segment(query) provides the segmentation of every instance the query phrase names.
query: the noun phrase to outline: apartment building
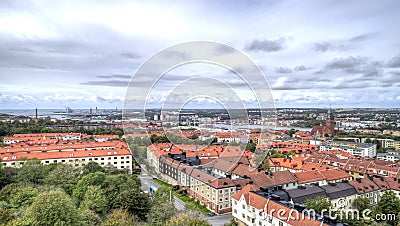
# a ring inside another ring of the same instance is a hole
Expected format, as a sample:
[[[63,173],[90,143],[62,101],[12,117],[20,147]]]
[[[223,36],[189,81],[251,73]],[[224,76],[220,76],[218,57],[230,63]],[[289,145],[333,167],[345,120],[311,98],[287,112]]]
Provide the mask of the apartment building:
[[[283,205],[268,198],[258,192],[259,190],[255,185],[249,184],[232,197],[232,214],[236,222],[241,226],[247,225],[256,226],[269,226],[273,225],[280,226],[305,226],[303,225],[312,226],[324,226],[328,225],[307,216],[306,216],[301,212]]]
[[[70,142],[63,141],[56,144],[31,144],[23,142],[13,144],[0,148],[0,157],[4,166],[17,167],[23,165],[26,160],[35,158],[41,160],[44,164],[57,163],[85,164],[91,161],[96,162],[102,166],[111,165],[119,169],[125,169],[128,173],[132,173],[132,165],[133,161],[132,156],[127,144],[121,141],[105,142],[88,141]]]
[[[81,140],[81,138],[87,136],[86,134],[74,133],[41,133],[37,134],[15,134],[12,136],[8,136],[3,139],[3,143],[7,145],[13,144],[21,142],[28,142],[26,143],[32,142],[40,144],[41,143],[57,143],[59,140],[66,141]]]
[[[108,134],[106,135],[93,135],[94,140],[98,142],[103,142],[111,140],[118,140],[119,138],[119,136],[117,135]]]
[[[340,141],[330,141],[332,142],[328,145],[322,145],[319,147],[320,151],[341,150],[349,153],[352,155],[372,158],[376,157],[377,151],[377,144],[361,143],[350,142]]]

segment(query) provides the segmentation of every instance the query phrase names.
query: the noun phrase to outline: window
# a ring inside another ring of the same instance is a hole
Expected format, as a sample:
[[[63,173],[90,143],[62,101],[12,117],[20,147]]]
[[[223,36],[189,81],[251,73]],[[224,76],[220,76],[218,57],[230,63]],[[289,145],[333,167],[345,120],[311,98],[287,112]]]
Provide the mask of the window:
[[[46,162],[45,160],[45,163],[49,163],[48,159]]]
[[[244,204],[243,206],[242,204],[242,209],[246,209]]]
[[[61,160],[61,162],[66,162],[66,160]]]
[[[117,159],[117,157],[114,157],[114,159]]]
[[[104,158],[101,158],[101,160],[104,160]]]
[[[237,214],[237,210],[235,209],[232,211],[236,214]]]
[[[279,226],[283,226],[283,222],[279,222]]]
[[[220,202],[224,201],[221,199],[223,198],[219,199]]]

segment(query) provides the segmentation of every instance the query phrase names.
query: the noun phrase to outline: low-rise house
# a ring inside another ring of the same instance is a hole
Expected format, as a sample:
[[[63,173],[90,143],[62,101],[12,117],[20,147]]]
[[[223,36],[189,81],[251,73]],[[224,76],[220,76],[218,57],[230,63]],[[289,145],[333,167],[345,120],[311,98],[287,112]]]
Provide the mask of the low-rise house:
[[[368,178],[356,178],[355,180],[351,181],[349,181],[349,184],[353,186],[357,192],[356,197],[356,198],[361,197],[365,197],[369,199],[371,205],[375,205],[379,203],[381,193],[381,189],[380,188],[372,179]]]
[[[338,183],[329,183],[328,185],[322,186],[321,187],[325,192],[328,198],[331,202],[333,210],[334,209],[351,209],[357,193],[356,192],[353,186],[346,182],[340,182]]]
[[[276,187],[279,189],[290,189],[297,188],[297,179],[290,171],[286,170],[286,171],[271,172],[265,171],[262,172],[251,176],[251,180],[259,187],[270,188]]]
[[[327,194],[326,194],[325,190],[318,186],[314,185],[310,185],[308,186],[301,186],[297,187],[299,188],[286,190],[286,194],[287,193],[289,197],[289,201],[293,203],[303,204],[307,199],[312,199],[317,197],[321,197],[328,198]]]
[[[327,183],[325,176],[320,172],[316,170],[315,171],[311,171],[299,172],[294,173],[295,176],[299,185],[308,185],[315,184],[321,186],[326,185]]]

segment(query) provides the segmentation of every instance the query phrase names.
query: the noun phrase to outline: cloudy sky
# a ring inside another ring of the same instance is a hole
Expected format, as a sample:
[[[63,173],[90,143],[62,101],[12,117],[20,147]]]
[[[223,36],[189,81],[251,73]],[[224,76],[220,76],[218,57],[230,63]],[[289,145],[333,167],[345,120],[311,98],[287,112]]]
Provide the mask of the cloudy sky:
[[[0,6],[0,109],[27,108],[61,108],[69,106],[75,109],[95,107],[108,108],[122,107],[129,81],[140,65],[159,51],[174,44],[198,40],[214,41],[227,44],[244,52],[260,67],[269,83],[277,107],[326,107],[330,104],[334,107],[400,107],[400,28],[400,2],[396,0],[348,1],[294,1],[290,0],[260,1],[109,1],[102,0],[90,1],[26,1],[2,0]],[[176,69],[165,75],[154,88],[172,87],[179,82],[180,76],[191,72],[193,76],[207,74],[218,77],[221,73],[228,81],[235,81],[235,75],[225,70],[208,67],[192,67],[184,69]],[[155,101],[161,101],[165,97],[154,95]],[[244,100],[248,99],[246,92],[241,92]]]

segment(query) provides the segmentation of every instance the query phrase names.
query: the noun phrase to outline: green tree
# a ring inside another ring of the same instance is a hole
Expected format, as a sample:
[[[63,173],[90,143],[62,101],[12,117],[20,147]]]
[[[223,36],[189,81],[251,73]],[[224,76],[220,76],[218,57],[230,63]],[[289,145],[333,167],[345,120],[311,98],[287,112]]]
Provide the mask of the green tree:
[[[49,171],[48,169],[40,160],[36,159],[29,159],[31,160],[27,160],[19,170],[17,174],[17,181],[20,182],[32,183],[37,184],[41,184],[47,175]]]
[[[176,210],[173,204],[169,202],[166,202],[162,200],[155,200],[148,214],[147,215],[148,223],[150,223],[150,225],[157,226],[164,226],[165,222],[170,218],[176,213]]]
[[[135,221],[131,215],[129,214],[127,210],[123,210],[119,209],[118,210],[114,210],[111,214],[108,215],[104,223],[100,225],[105,226],[130,226],[135,225]]]
[[[189,217],[188,215],[182,214],[169,219],[165,224],[165,226],[212,226],[205,221],[206,220],[201,220],[197,218]]]
[[[14,219],[14,214],[9,209],[0,207],[0,225],[5,225],[10,221]]]
[[[21,207],[26,207],[30,205],[34,200],[38,194],[39,193],[37,189],[32,187],[18,187],[18,188],[14,190],[13,194],[10,196],[9,203],[11,208],[18,209]]]
[[[80,225],[81,220],[80,217],[81,216],[78,211],[71,198],[65,193],[61,191],[50,191],[41,193],[27,210],[25,214],[24,218],[29,219],[34,222],[35,225],[50,225],[48,226],[57,225]]]
[[[87,189],[90,186],[99,186],[103,188],[107,185],[106,181],[106,177],[105,173],[101,172],[97,172],[95,173],[91,173],[82,177],[78,182],[74,190],[73,191],[72,195],[75,201],[79,204],[83,199]]]
[[[21,185],[13,183],[5,186],[0,190],[0,200],[2,201],[9,202],[10,199],[17,191],[21,186]]]
[[[255,152],[256,148],[257,145],[255,143],[249,142],[251,143],[247,143],[246,148],[247,151],[251,152]]]
[[[120,205],[117,202],[119,196],[121,192],[132,189],[139,190],[141,186],[140,179],[135,175],[121,174],[117,174],[119,175],[112,175],[107,177],[107,182],[108,186],[106,189],[106,194],[108,198],[109,202],[109,205],[111,209],[118,208],[116,207]]]
[[[317,213],[320,214],[321,214],[323,210],[328,211],[331,207],[331,201],[323,197],[319,196],[313,199],[307,199],[304,204],[306,208],[306,209],[313,210]]]
[[[71,164],[59,164],[55,169],[48,174],[44,181],[45,184],[51,185],[58,186],[64,189],[64,190],[67,194],[72,195],[72,192],[80,178],[81,174],[81,168],[73,165]]]
[[[151,206],[151,202],[149,197],[148,194],[144,193],[139,190],[135,189],[131,189],[133,190],[126,190],[120,193],[118,197],[117,198],[117,207],[122,208],[120,209],[125,209],[131,214],[135,214],[141,220],[145,220],[147,215],[150,210]]]
[[[93,211],[89,210],[86,210],[82,212],[82,225],[87,226],[96,226],[100,225],[102,221],[101,220],[100,216]]]
[[[391,214],[395,214],[396,217],[399,212],[400,212],[400,200],[396,194],[393,191],[389,190],[390,191],[386,191],[381,197],[381,199],[378,204],[378,213],[387,214],[385,215]],[[397,225],[398,221],[398,219],[393,219],[395,220],[390,220],[385,223],[387,223],[391,225]]]
[[[0,190],[8,183],[8,179],[6,174],[3,168],[2,160],[0,158]]]
[[[80,205],[80,209],[85,210],[91,210],[96,212],[97,213],[104,213],[108,211],[108,201],[104,190],[99,186],[89,186],[86,191],[84,197],[84,198]]]
[[[92,161],[90,162],[89,163],[84,165],[83,168],[83,175],[86,175],[90,173],[100,172],[104,172],[104,168],[97,163],[97,162]]]
[[[366,209],[370,209],[371,208],[370,201],[368,198],[364,197],[359,197],[355,199],[353,203],[353,207],[357,209],[360,213]]]

